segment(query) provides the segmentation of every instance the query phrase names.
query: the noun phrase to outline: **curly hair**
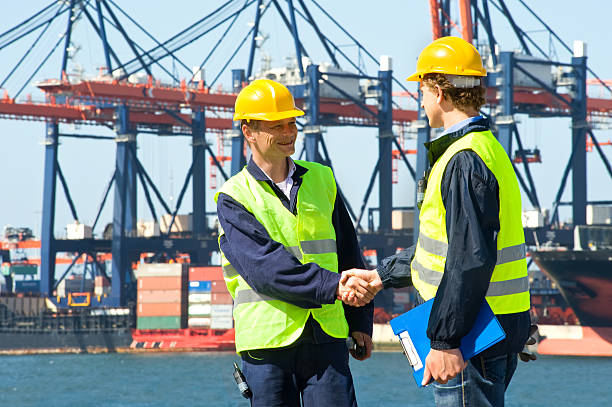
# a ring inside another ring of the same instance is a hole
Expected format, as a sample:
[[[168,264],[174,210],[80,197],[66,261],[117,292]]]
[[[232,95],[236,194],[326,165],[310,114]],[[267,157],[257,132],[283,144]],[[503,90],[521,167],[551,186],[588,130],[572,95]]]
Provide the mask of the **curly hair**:
[[[422,81],[424,84],[433,89],[437,84],[443,92],[443,96],[452,103],[455,107],[463,112],[468,113],[468,110],[473,109],[477,111],[486,103],[485,95],[486,89],[481,85],[471,88],[455,88],[444,74],[434,73],[424,74]]]

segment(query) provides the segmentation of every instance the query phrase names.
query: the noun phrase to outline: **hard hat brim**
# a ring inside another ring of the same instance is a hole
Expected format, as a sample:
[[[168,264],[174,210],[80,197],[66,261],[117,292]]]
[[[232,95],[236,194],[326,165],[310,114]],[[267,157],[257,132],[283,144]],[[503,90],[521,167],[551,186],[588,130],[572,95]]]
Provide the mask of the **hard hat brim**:
[[[424,75],[428,73],[435,73],[455,75],[468,76],[474,76],[483,77],[487,76],[486,71],[470,70],[465,70],[460,73],[456,73],[446,72],[442,70],[433,70],[430,72],[416,72],[408,77],[405,81],[421,81]]]
[[[234,121],[243,120],[243,119],[252,120],[273,121],[282,120],[287,118],[303,116],[305,114],[301,109],[295,109],[279,112],[254,113],[244,114],[236,113],[233,118]]]
[[[420,72],[415,72],[407,78],[404,80],[409,81],[420,81],[422,78],[422,73]]]

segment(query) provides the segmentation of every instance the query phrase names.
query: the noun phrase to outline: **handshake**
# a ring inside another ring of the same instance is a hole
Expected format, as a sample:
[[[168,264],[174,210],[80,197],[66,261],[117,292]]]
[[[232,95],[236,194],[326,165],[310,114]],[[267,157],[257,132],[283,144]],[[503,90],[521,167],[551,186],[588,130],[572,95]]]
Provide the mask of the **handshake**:
[[[337,290],[337,299],[348,305],[358,307],[366,305],[373,300],[374,296],[383,288],[382,282],[376,270],[355,269],[351,269],[342,272],[341,278]]]

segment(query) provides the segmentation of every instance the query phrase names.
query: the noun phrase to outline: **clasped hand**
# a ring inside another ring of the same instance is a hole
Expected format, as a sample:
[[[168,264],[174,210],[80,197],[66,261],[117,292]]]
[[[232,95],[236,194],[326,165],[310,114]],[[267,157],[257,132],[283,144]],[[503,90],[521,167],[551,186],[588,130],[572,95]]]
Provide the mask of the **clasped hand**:
[[[369,303],[382,288],[382,282],[376,270],[354,269],[343,271],[337,290],[337,299],[343,301],[345,304],[353,306],[363,306]]]

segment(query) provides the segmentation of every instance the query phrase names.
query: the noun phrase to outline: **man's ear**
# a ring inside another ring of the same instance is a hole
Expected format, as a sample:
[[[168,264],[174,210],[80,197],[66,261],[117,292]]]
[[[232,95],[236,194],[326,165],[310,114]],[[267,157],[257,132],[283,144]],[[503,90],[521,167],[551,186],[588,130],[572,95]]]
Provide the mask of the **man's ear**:
[[[245,124],[243,125],[242,126],[242,132],[246,140],[250,143],[254,142],[254,139],[251,128]]]
[[[441,104],[444,100],[444,95],[443,91],[440,87],[439,85],[435,85],[436,94],[437,94],[436,98],[436,102],[439,104]]]

